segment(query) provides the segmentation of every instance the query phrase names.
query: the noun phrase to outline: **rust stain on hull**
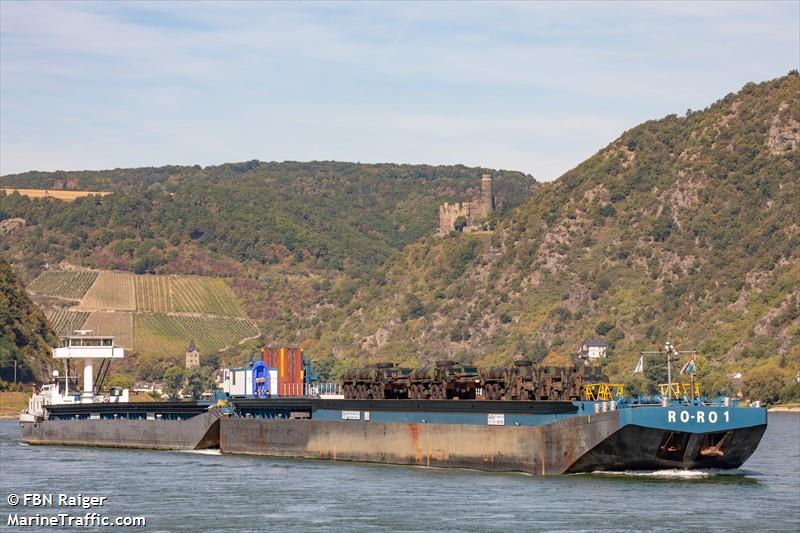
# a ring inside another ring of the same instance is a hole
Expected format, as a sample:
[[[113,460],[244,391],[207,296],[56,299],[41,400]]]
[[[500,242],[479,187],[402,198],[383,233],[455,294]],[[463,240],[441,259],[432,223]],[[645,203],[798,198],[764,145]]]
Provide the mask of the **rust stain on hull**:
[[[620,428],[617,413],[610,413],[599,420],[595,419],[591,425],[585,423],[584,417],[578,417],[552,424],[546,428],[519,426],[496,427],[452,424],[394,424],[357,421],[346,422],[303,420],[279,420],[230,418],[221,420],[221,429],[225,436],[221,446],[222,453],[262,455],[380,463],[469,468],[493,471],[519,471],[542,475],[562,473],[568,469],[574,457],[579,457]],[[263,430],[268,436],[265,446],[257,437]]]

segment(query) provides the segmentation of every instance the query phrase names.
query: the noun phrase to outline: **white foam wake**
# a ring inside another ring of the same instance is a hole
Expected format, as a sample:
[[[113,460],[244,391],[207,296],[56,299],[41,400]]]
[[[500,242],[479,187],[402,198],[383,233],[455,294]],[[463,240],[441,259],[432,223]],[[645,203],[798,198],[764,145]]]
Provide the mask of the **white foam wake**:
[[[186,453],[217,456],[221,455],[221,451],[218,449],[198,449],[196,450],[179,450]]]
[[[684,470],[680,469],[662,469],[664,470],[646,471],[596,471],[592,474],[612,476],[639,477],[673,479],[700,479],[718,476],[745,476],[748,472],[737,469],[728,470],[718,469]]]

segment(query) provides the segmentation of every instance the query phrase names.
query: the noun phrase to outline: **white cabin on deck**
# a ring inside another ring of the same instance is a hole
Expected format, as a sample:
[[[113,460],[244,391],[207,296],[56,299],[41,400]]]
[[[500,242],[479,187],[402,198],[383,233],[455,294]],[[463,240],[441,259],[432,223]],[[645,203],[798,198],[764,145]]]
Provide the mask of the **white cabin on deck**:
[[[82,359],[84,363],[84,371],[83,390],[81,396],[81,403],[90,403],[94,401],[94,360],[102,360],[122,359],[124,355],[124,348],[114,346],[114,336],[92,335],[90,330],[77,330],[75,335],[66,336],[62,337],[62,345],[52,350],[54,359],[66,360],[73,359]]]

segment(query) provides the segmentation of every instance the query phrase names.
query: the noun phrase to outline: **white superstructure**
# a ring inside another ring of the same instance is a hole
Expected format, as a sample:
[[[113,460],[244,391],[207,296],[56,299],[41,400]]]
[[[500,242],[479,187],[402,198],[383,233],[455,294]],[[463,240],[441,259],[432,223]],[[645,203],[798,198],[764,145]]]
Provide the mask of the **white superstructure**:
[[[123,348],[114,345],[114,337],[110,336],[92,335],[90,330],[77,330],[74,335],[62,337],[61,346],[52,349],[53,358],[64,362],[65,375],[61,377],[57,369],[53,371],[53,382],[42,386],[38,394],[33,394],[29,401],[28,409],[21,414],[21,421],[34,421],[44,416],[44,406],[49,405],[57,405],[75,403],[116,402],[127,402],[129,397],[129,389],[114,389],[107,397],[94,395],[94,361],[98,360],[103,371],[107,371],[107,367],[113,359],[121,359],[125,356]],[[69,361],[73,359],[83,360],[83,388],[80,394],[69,392]],[[62,378],[64,382],[63,392],[59,382]]]
[[[81,398],[81,403],[92,403],[94,399],[94,359],[102,360],[121,359],[125,356],[123,348],[114,346],[114,337],[106,336],[90,335],[91,331],[87,330],[78,330],[75,335],[62,337],[62,346],[52,350],[53,358],[62,360],[79,359],[84,360],[84,378],[83,391]]]

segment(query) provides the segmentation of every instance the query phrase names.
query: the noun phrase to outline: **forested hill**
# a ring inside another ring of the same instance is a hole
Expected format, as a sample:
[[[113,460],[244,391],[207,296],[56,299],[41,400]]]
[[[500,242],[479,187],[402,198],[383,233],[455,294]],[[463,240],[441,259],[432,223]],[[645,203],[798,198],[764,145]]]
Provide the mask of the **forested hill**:
[[[550,353],[574,355],[582,338],[604,336],[610,345],[609,373],[637,388],[641,385],[629,377],[642,349],[655,349],[669,338],[682,349],[700,349],[701,377],[712,391],[727,388],[729,372],[744,372],[746,378],[763,373],[786,385],[800,370],[800,155],[800,82],[796,71],[777,80],[747,86],[700,111],[649,121],[632,129],[558,180],[538,188],[525,204],[500,221],[493,236],[460,235],[443,239],[429,238],[410,247],[386,268],[385,281],[362,288],[316,346],[320,353],[335,352],[341,357],[391,358],[408,364],[448,355],[466,361],[506,363],[519,353],[539,359]]]
[[[406,245],[435,230],[438,206],[442,201],[467,200],[479,192],[481,172],[494,173],[500,213],[521,203],[537,182],[524,173],[451,166],[401,165],[385,164],[374,165],[332,162],[277,163],[251,162],[210,167],[169,167],[76,172],[31,172],[0,177],[0,187],[102,191],[115,192],[107,197],[80,198],[70,203],[0,194],[0,219],[19,216],[28,226],[5,237],[5,250],[30,273],[36,273],[44,263],[55,264],[65,260],[87,266],[146,272],[171,272],[230,275],[238,273],[242,263],[274,264],[286,261],[303,264],[298,271],[326,269],[368,272]]]
[[[15,275],[8,263],[0,255],[0,381],[8,383],[14,380],[14,362],[17,361],[17,382],[27,382],[36,377],[43,378],[47,376],[50,359],[50,347],[55,345],[56,337],[49,327],[42,311],[33,304],[26,293],[23,285]]]

